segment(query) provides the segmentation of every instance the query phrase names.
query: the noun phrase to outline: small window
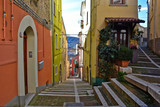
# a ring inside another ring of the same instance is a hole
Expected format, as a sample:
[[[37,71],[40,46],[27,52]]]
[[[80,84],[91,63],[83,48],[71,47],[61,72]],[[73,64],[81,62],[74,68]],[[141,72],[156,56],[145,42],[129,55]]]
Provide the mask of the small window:
[[[57,75],[57,66],[55,66],[55,75]]]
[[[58,49],[58,35],[56,33],[56,49]]]
[[[59,38],[59,47],[61,50],[61,38]]]
[[[87,20],[86,25],[88,25],[88,11],[87,14]]]
[[[118,4],[122,3],[122,0],[113,0],[113,4],[115,4],[120,3]]]
[[[54,14],[56,17],[56,3],[54,1]]]
[[[114,5],[118,5],[125,4],[125,0],[110,0],[110,4]]]
[[[61,18],[60,14],[60,10],[58,14],[59,21],[60,23],[60,16]]]

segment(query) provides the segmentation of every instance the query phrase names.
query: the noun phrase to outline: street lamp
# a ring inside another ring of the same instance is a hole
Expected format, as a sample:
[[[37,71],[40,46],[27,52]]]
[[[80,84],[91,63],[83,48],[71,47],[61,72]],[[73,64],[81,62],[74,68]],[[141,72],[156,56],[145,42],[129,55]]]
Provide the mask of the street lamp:
[[[142,6],[140,5],[138,7],[140,13],[140,11]]]

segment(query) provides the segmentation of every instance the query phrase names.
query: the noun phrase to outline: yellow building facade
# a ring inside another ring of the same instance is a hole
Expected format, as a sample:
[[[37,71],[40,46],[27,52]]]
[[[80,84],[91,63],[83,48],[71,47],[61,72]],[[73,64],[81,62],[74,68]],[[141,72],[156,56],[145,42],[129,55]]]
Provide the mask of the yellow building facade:
[[[89,33],[91,33],[87,36],[86,43],[87,44],[85,44],[89,51],[89,53],[88,53],[84,51],[84,79],[88,78],[88,80],[92,82],[89,82],[93,84],[96,82],[96,78],[98,77],[98,52],[97,47],[99,43],[99,31],[104,28],[110,23],[114,25],[114,27],[112,31],[114,32],[114,35],[117,40],[118,44],[121,44],[127,46],[125,47],[129,47],[130,45],[130,38],[132,34],[132,32],[137,23],[144,22],[144,21],[138,19],[138,1],[136,0],[91,0],[91,24]],[[88,66],[88,70],[87,72],[87,68]],[[90,77],[91,75],[91,79]]]
[[[52,47],[53,63],[53,83],[57,84],[58,83],[62,81],[62,73],[63,69],[62,62],[63,64],[62,59],[62,1],[60,0],[51,0],[51,26],[52,42]]]
[[[68,43],[67,38],[66,31],[63,19],[62,17],[62,55],[63,63],[62,61],[63,70],[62,77],[62,81],[65,81],[69,76],[69,67],[68,54]]]
[[[160,56],[160,41],[159,43],[160,39],[160,0],[150,0],[149,3],[149,29],[150,27],[149,32],[150,32],[149,35],[149,48],[157,54],[159,54]]]

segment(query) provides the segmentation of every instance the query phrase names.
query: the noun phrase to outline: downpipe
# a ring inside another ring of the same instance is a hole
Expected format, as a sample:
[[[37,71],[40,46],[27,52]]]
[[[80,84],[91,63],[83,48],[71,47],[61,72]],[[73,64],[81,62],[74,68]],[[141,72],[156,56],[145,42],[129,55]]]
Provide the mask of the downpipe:
[[[6,3],[6,0],[3,0],[3,35],[2,40],[4,41],[5,40],[6,32],[5,26],[6,22],[5,24],[6,19],[6,15],[7,17],[6,13],[5,9],[6,11],[6,5],[5,7]]]

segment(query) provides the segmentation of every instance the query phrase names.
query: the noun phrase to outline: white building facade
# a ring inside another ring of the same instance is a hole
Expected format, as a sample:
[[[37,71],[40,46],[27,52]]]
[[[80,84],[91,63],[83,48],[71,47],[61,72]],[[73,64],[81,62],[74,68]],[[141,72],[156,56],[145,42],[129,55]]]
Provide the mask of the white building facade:
[[[81,73],[81,79],[82,77],[83,68],[82,70],[83,67],[83,53],[84,49],[83,51],[84,47],[83,49],[85,43],[86,37],[89,31],[90,27],[90,19],[91,11],[90,13],[91,4],[91,0],[84,0],[81,4],[81,9],[80,13],[81,17],[81,32],[79,34],[79,47],[81,47],[79,50],[79,65]]]

